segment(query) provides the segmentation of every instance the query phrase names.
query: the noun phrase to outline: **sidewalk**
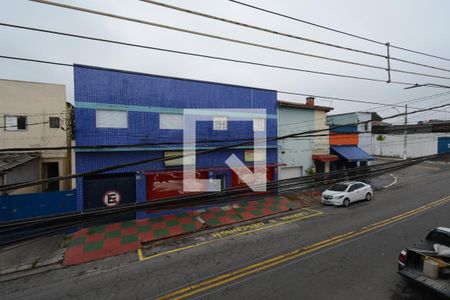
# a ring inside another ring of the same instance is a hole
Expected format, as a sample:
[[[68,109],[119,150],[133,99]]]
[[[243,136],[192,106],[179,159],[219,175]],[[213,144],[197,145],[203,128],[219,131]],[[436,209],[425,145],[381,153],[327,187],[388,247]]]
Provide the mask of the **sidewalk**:
[[[257,200],[243,201],[224,206],[190,211],[189,212],[163,216],[149,219],[135,220],[92,227],[83,229],[75,233],[70,237],[70,241],[64,254],[64,265],[75,265],[129,252],[140,248],[144,244],[175,237],[211,228],[233,224],[299,208],[301,206],[283,196],[272,196]]]
[[[64,250],[65,252],[64,245],[66,236],[62,234],[42,238],[38,238],[28,241],[22,242],[18,244],[6,247],[0,248],[0,278],[10,274],[26,270],[33,270],[45,268],[50,269],[53,267],[57,267],[63,260]]]

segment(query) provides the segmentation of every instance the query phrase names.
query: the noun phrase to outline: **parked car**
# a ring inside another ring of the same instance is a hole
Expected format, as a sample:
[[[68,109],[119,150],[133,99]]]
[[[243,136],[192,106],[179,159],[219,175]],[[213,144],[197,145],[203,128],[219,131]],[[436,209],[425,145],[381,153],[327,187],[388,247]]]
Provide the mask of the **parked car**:
[[[331,205],[348,207],[350,203],[362,200],[370,201],[373,197],[373,191],[372,186],[366,183],[362,182],[351,181],[353,182],[343,182],[337,183],[333,185],[322,193],[321,202],[324,204],[331,204]]]
[[[450,299],[450,228],[438,227],[429,232],[424,241],[420,242],[409,248],[405,249],[400,252],[398,264],[398,274],[412,281],[428,288],[441,295]]]

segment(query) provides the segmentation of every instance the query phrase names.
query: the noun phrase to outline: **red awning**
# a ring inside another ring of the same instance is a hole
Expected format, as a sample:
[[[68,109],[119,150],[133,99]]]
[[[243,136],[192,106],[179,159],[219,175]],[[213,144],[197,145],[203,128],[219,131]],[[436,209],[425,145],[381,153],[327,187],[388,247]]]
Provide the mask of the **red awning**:
[[[313,160],[317,160],[323,162],[329,162],[339,160],[339,157],[337,155],[325,154],[315,154],[311,156]]]

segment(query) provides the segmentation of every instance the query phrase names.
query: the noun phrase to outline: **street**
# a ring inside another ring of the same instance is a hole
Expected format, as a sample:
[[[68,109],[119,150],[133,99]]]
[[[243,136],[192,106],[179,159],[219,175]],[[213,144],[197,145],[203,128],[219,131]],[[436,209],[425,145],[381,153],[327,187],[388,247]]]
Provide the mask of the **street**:
[[[165,1],[151,0],[127,1],[25,0],[2,2],[0,33],[4,40],[0,60],[0,299],[78,299],[83,300],[126,299],[297,299],[450,300],[450,61],[448,36],[450,0],[432,4],[421,1],[294,1]]]
[[[409,285],[396,274],[398,252],[404,248],[424,238],[428,230],[435,226],[449,226],[450,205],[448,201],[398,220],[393,217],[447,197],[450,193],[448,165],[423,163],[416,166],[396,172],[398,183],[390,188],[376,193],[372,201],[353,204],[350,208],[318,207],[322,215],[243,235],[222,239],[206,245],[190,248],[142,261],[136,260],[136,253],[129,254],[83,265],[58,270],[1,283],[2,299],[59,299],[64,297],[82,299],[150,299],[174,293],[179,297],[218,299],[351,299],[433,299],[434,295]],[[239,269],[263,262],[276,256],[344,234],[387,219],[393,220],[373,230],[341,241],[336,241],[325,247],[272,266],[220,284],[202,284],[206,279],[218,276],[226,276],[232,271],[239,273]],[[200,282],[202,290],[191,295],[177,294],[178,290]]]

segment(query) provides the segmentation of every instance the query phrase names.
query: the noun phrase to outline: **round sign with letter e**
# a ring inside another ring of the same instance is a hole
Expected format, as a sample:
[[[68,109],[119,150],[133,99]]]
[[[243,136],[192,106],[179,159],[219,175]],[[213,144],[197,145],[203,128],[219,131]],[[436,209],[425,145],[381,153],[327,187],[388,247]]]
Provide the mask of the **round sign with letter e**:
[[[108,207],[113,207],[119,205],[121,198],[121,196],[119,192],[115,191],[109,191],[104,194],[103,199],[104,204]]]

